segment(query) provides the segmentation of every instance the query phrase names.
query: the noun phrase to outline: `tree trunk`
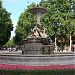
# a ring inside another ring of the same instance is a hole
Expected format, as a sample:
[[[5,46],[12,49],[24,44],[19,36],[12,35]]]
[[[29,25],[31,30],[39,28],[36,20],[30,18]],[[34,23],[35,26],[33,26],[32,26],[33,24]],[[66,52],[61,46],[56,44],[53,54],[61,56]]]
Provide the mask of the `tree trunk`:
[[[56,40],[57,40],[55,35],[55,52],[57,52],[57,45]]]
[[[71,38],[71,32],[70,35],[70,46],[69,51],[71,52],[72,41]]]

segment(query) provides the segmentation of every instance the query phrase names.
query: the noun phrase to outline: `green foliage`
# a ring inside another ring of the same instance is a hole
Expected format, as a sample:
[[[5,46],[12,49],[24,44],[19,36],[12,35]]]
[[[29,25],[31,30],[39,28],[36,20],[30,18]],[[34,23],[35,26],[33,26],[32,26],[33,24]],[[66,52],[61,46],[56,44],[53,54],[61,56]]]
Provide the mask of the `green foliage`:
[[[11,32],[13,28],[12,21],[10,17],[10,13],[6,11],[6,9],[2,7],[2,1],[0,0],[0,46],[3,46],[10,38]]]
[[[25,9],[25,11],[21,13],[19,19],[17,23],[16,32],[16,36],[14,38],[14,42],[17,44],[22,44],[23,39],[25,39],[29,33],[31,29],[31,27],[32,29],[35,23],[35,16],[30,13],[30,8],[37,6],[33,3],[31,5],[26,8],[28,9]]]
[[[47,13],[44,15],[43,15],[41,19],[42,19],[42,25],[43,25],[48,29],[48,33],[50,37],[54,37],[55,34],[59,39],[60,36],[64,36],[62,37],[69,39],[70,32],[74,34],[71,35],[74,36],[75,30],[75,8],[74,10],[75,5],[75,1],[73,0],[48,0],[44,1],[46,0],[41,0],[40,5],[41,6],[47,9]]]
[[[15,47],[16,46],[13,41],[14,40],[10,40],[3,46],[8,47]]]
[[[22,71],[16,70],[8,71],[10,70],[4,71],[6,70],[0,70],[0,75],[15,75],[13,74],[18,75],[74,75],[75,74],[75,70],[70,69],[68,70],[53,70],[55,71],[51,70],[33,70],[35,71],[31,70],[27,71],[28,70]]]

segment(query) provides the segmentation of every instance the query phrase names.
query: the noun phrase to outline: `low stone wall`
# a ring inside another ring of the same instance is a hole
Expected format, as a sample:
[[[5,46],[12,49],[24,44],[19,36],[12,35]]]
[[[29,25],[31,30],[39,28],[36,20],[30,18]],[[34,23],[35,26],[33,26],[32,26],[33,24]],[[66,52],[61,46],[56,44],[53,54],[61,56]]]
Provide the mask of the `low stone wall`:
[[[37,65],[35,66],[42,65],[57,65],[70,64],[75,64],[75,54],[59,54],[45,55],[5,55],[1,54],[0,57],[0,63],[14,64],[18,64],[29,65]]]

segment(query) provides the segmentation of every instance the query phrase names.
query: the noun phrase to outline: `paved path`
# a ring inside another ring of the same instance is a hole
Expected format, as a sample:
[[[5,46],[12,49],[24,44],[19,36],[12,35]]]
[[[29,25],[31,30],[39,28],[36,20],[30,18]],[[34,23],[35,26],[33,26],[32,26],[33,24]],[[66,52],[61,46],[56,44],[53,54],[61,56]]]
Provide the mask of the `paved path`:
[[[15,51],[10,51],[6,50],[4,51],[0,50],[0,54],[22,54],[22,51],[21,50]]]

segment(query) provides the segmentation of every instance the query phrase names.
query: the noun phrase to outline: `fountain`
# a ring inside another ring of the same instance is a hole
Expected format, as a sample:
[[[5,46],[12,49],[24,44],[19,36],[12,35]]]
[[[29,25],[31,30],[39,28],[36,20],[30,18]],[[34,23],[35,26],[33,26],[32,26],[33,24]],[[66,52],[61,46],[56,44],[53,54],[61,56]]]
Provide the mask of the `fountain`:
[[[33,54],[31,55],[36,54],[50,54],[54,52],[53,49],[54,51],[53,46],[51,42],[51,39],[49,37],[46,33],[47,29],[45,27],[43,30],[40,22],[40,18],[41,14],[47,13],[45,12],[48,11],[44,8],[42,8],[38,6],[35,8],[30,9],[30,12],[35,15],[36,15],[36,21],[37,19],[36,24],[33,29],[32,28],[30,34],[26,40],[24,40],[24,47],[22,51],[23,54]]]
[[[43,8],[39,7],[35,7],[37,8],[32,8],[30,11],[31,13],[36,15],[37,20],[36,24],[32,30],[31,28],[31,32],[29,33],[31,33],[28,37],[28,38],[24,40],[24,47],[22,51],[22,52],[24,55],[17,53],[11,53],[11,52],[7,54],[6,53],[2,54],[0,54],[0,63],[9,64],[16,64],[14,65],[18,64],[22,65],[20,64],[34,66],[38,66],[43,65],[41,66],[45,65],[43,66],[48,65],[66,65],[75,64],[75,55],[74,51],[73,53],[65,53],[65,54],[63,53],[59,54],[55,54],[54,51],[54,46],[53,46],[49,37],[46,33],[47,28],[46,30],[46,28],[42,29],[41,26],[40,19],[40,15],[45,13],[47,10]]]

